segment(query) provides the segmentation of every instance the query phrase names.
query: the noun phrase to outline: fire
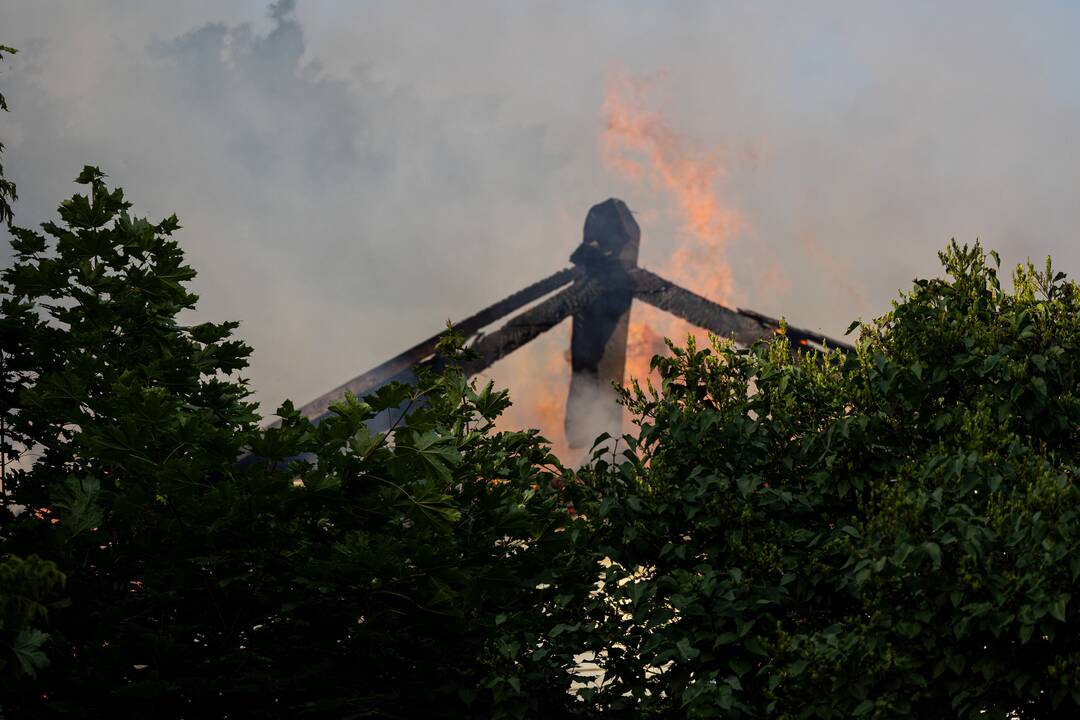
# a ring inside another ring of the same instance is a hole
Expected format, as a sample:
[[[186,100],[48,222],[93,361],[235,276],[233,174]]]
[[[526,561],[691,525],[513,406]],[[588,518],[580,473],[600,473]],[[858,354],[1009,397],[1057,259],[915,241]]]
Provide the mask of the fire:
[[[684,338],[693,328],[677,318],[672,318],[656,308],[640,303],[635,303],[632,308],[628,335],[625,380],[628,385],[632,377],[643,380],[651,374],[650,366],[653,356],[666,353],[665,337]]]
[[[718,303],[733,304],[735,291],[725,255],[731,237],[746,226],[739,214],[723,202],[717,188],[726,176],[719,151],[702,151],[671,127],[659,111],[650,108],[648,93],[662,76],[639,78],[613,73],[602,107],[603,129],[599,140],[602,160],[608,169],[664,199],[663,212],[676,220],[680,229],[675,250],[664,262],[648,265],[665,277]],[[494,378],[498,386],[511,388],[512,405],[496,423],[500,429],[538,428],[551,442],[554,454],[570,465],[585,454],[569,447],[563,427],[570,376],[570,323],[566,321],[491,367],[479,381]],[[665,336],[682,344],[689,333],[695,335],[703,347],[705,332],[647,305],[636,301],[631,311],[624,382],[649,377],[651,357],[666,352]],[[658,218],[654,210],[645,208],[639,219],[651,226]]]
[[[579,453],[571,450],[565,437],[564,419],[571,372],[569,353],[571,322],[564,322],[540,336],[521,349],[496,363],[476,380],[482,384],[493,378],[497,387],[510,387],[512,404],[497,421],[496,426],[499,430],[519,430],[523,428],[536,428],[550,441],[553,453],[565,462],[572,462]]]
[[[718,150],[701,151],[671,127],[661,112],[649,107],[648,92],[663,75],[640,79],[616,72],[612,74],[602,108],[604,123],[600,144],[602,158],[607,167],[628,179],[666,197],[669,213],[677,219],[680,227],[679,244],[667,262],[656,268],[662,275],[697,293],[722,304],[732,304],[734,293],[731,270],[724,257],[730,237],[746,226],[740,215],[722,202],[716,187],[726,176]],[[651,356],[665,350],[662,339],[667,336],[680,343],[689,332],[701,337],[704,333],[680,320],[635,303],[632,314],[628,349],[627,378],[648,376]]]

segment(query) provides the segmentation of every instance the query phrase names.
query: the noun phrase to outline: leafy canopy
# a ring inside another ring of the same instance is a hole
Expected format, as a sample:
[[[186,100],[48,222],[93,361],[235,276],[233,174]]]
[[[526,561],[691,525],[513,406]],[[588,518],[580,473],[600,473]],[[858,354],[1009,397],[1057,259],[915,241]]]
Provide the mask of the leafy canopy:
[[[1075,603],[1080,556],[1077,480],[1080,419],[1080,291],[1051,268],[1018,267],[1008,292],[981,249],[953,244],[941,256],[947,278],[919,281],[879,321],[863,326],[857,352],[851,357],[792,355],[784,337],[745,353],[722,341],[700,350],[691,342],[669,359],[656,359],[664,380],[660,393],[626,392],[640,427],[624,463],[590,468],[601,498],[589,508],[598,529],[597,552],[611,559],[604,592],[585,612],[604,628],[593,641],[608,675],[604,686],[590,693],[597,706],[615,710],[633,706],[637,714],[735,718],[1074,717],[1080,707],[1080,656]]]
[[[86,168],[77,181],[86,186],[37,231],[12,228],[15,263],[0,275],[0,449],[5,460],[0,569],[0,708],[14,717],[489,717],[960,718],[1073,718],[1080,705],[1080,651],[1074,602],[1080,570],[1076,437],[1080,422],[1080,291],[1060,273],[1021,266],[1007,291],[981,248],[952,245],[941,255],[946,277],[919,281],[879,320],[863,325],[855,354],[794,352],[783,335],[746,351],[720,340],[654,360],[663,381],[656,391],[633,386],[622,394],[638,423],[620,455],[601,449],[576,473],[561,466],[536,431],[497,432],[493,422],[510,402],[507,392],[467,381],[455,362],[468,352],[451,332],[441,347],[449,370],[336,402],[328,419],[312,425],[286,401],[273,428],[260,428],[241,373],[251,350],[232,336],[237,323],[181,324],[177,315],[196,307],[173,216],[154,224],[138,217],[97,168]]]
[[[10,203],[17,200],[17,189],[15,184],[4,177],[4,168],[0,157],[0,223],[10,224],[13,217]],[[14,54],[19,52],[14,48],[0,44],[0,61],[4,59],[4,54]],[[0,92],[0,111],[7,112],[9,108],[4,95]],[[5,145],[0,141],[0,155],[2,155]]]
[[[180,227],[174,216],[155,224],[133,215],[122,191],[109,188],[101,171],[87,167],[76,181],[89,189],[60,204],[58,222],[44,223],[42,232],[13,228],[15,264],[0,275],[3,318],[5,452],[30,456],[6,478],[23,513],[5,512],[5,571],[35,599],[16,612],[38,624],[9,634],[14,662],[2,678],[3,708],[16,717],[225,716],[529,717],[561,712],[574,677],[574,654],[563,647],[539,651],[548,607],[568,588],[590,589],[591,568],[575,566],[565,472],[535,432],[495,433],[492,422],[509,403],[506,392],[468,383],[459,369],[421,376],[416,387],[394,384],[363,400],[348,396],[333,406],[331,417],[314,426],[285,402],[276,428],[260,429],[240,376],[251,350],[231,337],[237,323],[182,325],[176,315],[196,305],[186,285],[195,275],[172,236]],[[34,586],[21,577],[35,552],[56,575]],[[413,411],[380,433],[373,422],[404,405]],[[453,362],[464,350],[451,335],[440,350]]]

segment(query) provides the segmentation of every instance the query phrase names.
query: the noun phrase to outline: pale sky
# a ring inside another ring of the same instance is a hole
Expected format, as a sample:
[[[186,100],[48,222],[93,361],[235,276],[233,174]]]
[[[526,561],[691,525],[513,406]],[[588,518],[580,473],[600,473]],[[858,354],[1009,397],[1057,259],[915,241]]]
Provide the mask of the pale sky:
[[[588,207],[613,195],[626,201],[642,223],[642,265],[663,269],[676,249],[693,245],[674,190],[653,177],[634,178],[604,156],[605,96],[618,82],[640,83],[639,111],[658,122],[684,157],[669,159],[679,169],[708,157],[709,191],[718,207],[737,219],[711,258],[731,268],[730,302],[838,336],[853,318],[878,316],[914,277],[937,274],[937,253],[952,237],[998,249],[1006,264],[1052,255],[1060,270],[1080,275],[1080,138],[1080,2],[735,3],[707,2],[315,2],[269,8],[266,2],[103,0],[93,1],[9,0],[0,14],[0,41],[22,51],[2,64],[0,83],[13,111],[0,119],[7,174],[20,185],[15,221],[32,226],[48,219],[84,163],[99,165],[152,220],[175,211],[184,227],[178,236],[196,270],[201,319],[242,321],[240,335],[256,348],[249,377],[265,413],[287,396],[301,404],[489,303],[568,264]],[[520,364],[498,379],[514,386],[530,381]],[[698,256],[698,275],[713,267]]]

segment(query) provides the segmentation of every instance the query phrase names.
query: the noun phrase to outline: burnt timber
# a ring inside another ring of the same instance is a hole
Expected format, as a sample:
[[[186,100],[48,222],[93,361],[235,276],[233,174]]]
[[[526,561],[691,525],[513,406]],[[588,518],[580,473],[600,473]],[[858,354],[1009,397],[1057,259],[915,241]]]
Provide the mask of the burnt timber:
[[[627,206],[619,199],[609,199],[591,208],[585,222],[583,243],[571,254],[571,265],[452,325],[477,356],[463,364],[466,375],[473,376],[568,318],[572,318],[571,362],[572,370],[565,422],[567,438],[571,447],[585,447],[603,430],[617,434],[622,414],[612,384],[623,384],[631,301],[638,299],[708,331],[746,346],[781,331],[781,321],[751,311],[723,306],[683,288],[637,265],[641,231]],[[391,382],[414,382],[416,367],[440,365],[435,349],[442,333],[431,337],[302,406],[299,413],[316,422],[327,415],[331,403],[349,391],[360,398]],[[794,344],[816,349],[827,348],[850,352],[851,346],[808,330],[787,326],[785,332]],[[513,314],[501,327],[486,335],[483,329]]]

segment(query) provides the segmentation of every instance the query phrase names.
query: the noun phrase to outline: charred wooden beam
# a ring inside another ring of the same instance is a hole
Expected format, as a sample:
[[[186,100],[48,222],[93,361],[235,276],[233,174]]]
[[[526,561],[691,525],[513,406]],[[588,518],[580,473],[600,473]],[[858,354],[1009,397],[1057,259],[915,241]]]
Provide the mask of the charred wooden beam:
[[[387,361],[339,386],[301,407],[298,412],[312,420],[322,417],[327,413],[330,403],[349,392],[361,397],[394,380],[407,381],[414,379],[412,368],[431,357],[439,340],[446,333],[439,333],[408,349]],[[559,271],[523,289],[463,320],[454,326],[455,330],[468,338],[476,334],[483,328],[528,304],[584,276],[584,271],[576,266]]]
[[[572,373],[565,418],[565,432],[570,447],[587,447],[602,431],[617,436],[621,433],[622,413],[613,385],[623,385],[629,320],[635,285],[628,274],[636,267],[640,242],[640,229],[628,208],[621,200],[610,199],[591,208],[585,222],[583,242],[571,256],[571,261],[584,270],[589,280],[603,288],[603,292],[592,302],[574,313],[571,346]]]
[[[512,318],[499,329],[489,334],[482,335],[469,346],[478,354],[477,358],[463,363],[464,372],[470,376],[479,373],[495,362],[557,325],[569,316],[574,315],[604,296],[605,289],[602,284],[586,278],[577,282],[548,299]]]
[[[649,304],[719,336],[734,338],[740,344],[750,344],[775,332],[775,327],[757,318],[744,315],[685,289],[645,269],[639,268],[631,272],[635,285],[635,297]]]
[[[582,307],[586,306],[602,294],[603,289],[599,284],[587,281],[577,282],[512,319],[491,334],[482,334],[469,346],[477,356],[462,363],[462,369],[467,377],[478,374],[497,361],[557,325]],[[446,358],[437,354],[433,354],[386,379],[367,390],[364,394],[373,392],[383,385],[394,382],[416,384],[418,370],[425,369],[440,372],[445,369]],[[370,430],[383,431],[389,428],[410,406],[414,408],[424,405],[426,401],[422,400],[416,403],[408,403],[382,414],[368,423]]]
[[[799,345],[806,346],[816,349],[820,348],[837,349],[845,353],[855,352],[854,345],[826,336],[821,333],[795,327],[788,325],[784,333],[791,339],[793,346]],[[755,319],[773,328],[776,333],[781,326],[780,320],[749,310],[738,308],[737,312],[741,315]]]
[[[752,311],[728,308],[681,287],[647,270],[636,268],[630,273],[635,285],[634,297],[720,336],[732,338],[741,345],[750,345],[775,333],[780,329],[780,321]],[[828,347],[849,351],[853,349],[850,345],[808,330],[788,326],[786,333],[793,343],[813,347],[827,342]]]

